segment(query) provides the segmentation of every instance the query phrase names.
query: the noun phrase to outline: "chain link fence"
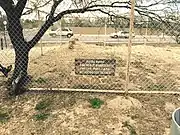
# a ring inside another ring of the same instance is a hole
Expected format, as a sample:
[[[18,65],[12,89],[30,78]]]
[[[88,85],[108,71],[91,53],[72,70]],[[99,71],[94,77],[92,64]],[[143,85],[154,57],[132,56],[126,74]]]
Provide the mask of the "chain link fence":
[[[134,15],[134,28],[132,32],[132,39],[131,52],[128,51],[128,42],[130,39],[129,27],[130,23],[130,19],[124,19],[129,17],[130,10],[124,14],[124,18],[114,18],[106,16],[100,17],[95,14],[88,15],[80,14],[67,15],[48,29],[36,46],[32,48],[29,54],[29,62],[28,73],[31,78],[27,88],[40,88],[49,89],[56,88],[81,89],[118,90],[125,90],[126,83],[128,83],[128,90],[164,91],[177,91],[179,87],[180,79],[179,69],[180,65],[179,28],[177,17],[173,22],[171,17],[167,17],[161,21],[154,20],[150,17],[138,15]],[[6,23],[5,25],[0,38],[1,38],[0,63],[4,66],[12,65],[14,70],[15,58],[15,53],[6,28]],[[25,19],[21,20],[24,29],[23,33],[26,41],[31,40],[36,34],[44,23],[43,18],[39,17],[33,20]],[[129,59],[130,67],[129,72],[127,70],[128,54],[130,53],[131,59]],[[2,84],[6,79],[2,73],[0,76],[0,80]],[[9,78],[13,74],[13,70],[9,74]],[[127,77],[129,78],[129,82],[127,82]],[[127,76],[127,72],[130,74]]]

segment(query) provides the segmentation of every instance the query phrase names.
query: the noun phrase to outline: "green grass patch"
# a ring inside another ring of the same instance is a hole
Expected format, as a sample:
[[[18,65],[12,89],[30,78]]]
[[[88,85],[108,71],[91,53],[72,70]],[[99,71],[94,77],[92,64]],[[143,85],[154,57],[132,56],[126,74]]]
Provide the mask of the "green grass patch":
[[[76,84],[72,86],[72,88],[77,89],[99,89],[101,87],[99,85],[85,84]]]
[[[40,77],[34,81],[37,83],[42,83],[40,84],[44,83],[47,83],[47,79]]]
[[[33,116],[35,120],[40,121],[40,120],[43,121],[47,119],[50,115],[49,113],[40,113],[36,114]]]
[[[0,123],[4,123],[8,121],[10,118],[8,113],[1,110],[0,111]]]
[[[156,84],[148,86],[148,89],[155,91],[160,91],[166,89],[166,86],[165,86],[161,84]]]
[[[35,110],[42,111],[40,110],[45,110],[49,108],[51,104],[51,101],[48,99],[44,99],[46,100],[43,100],[36,104],[35,109]]]
[[[102,105],[104,104],[104,101],[103,101],[98,98],[92,98],[94,99],[90,99],[89,102],[90,103],[92,108],[99,109],[101,106]]]

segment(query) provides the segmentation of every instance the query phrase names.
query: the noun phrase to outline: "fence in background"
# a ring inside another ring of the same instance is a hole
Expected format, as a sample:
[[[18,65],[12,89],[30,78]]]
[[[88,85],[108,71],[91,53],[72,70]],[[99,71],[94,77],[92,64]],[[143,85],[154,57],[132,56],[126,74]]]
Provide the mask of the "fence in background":
[[[123,19],[112,22],[109,17],[88,17],[66,16],[59,22],[49,29],[38,44],[31,51],[29,55],[30,59],[28,72],[33,77],[28,87],[39,88],[49,88],[86,89],[117,90],[117,91],[124,90],[172,91],[177,91],[180,84],[180,47],[178,46],[179,40],[177,27],[171,27],[171,25],[166,25],[162,22],[158,22],[150,18],[139,16],[135,16],[131,9],[130,20],[123,20]],[[15,55],[10,43],[11,42],[7,34],[7,39],[8,47],[0,50],[0,62],[4,65],[14,64]],[[30,40],[37,32],[39,28],[29,29],[30,26],[23,22],[24,28],[25,26],[24,35],[26,40]],[[69,38],[68,35],[72,32],[67,30],[59,32],[54,30],[68,28],[72,29],[73,36]],[[115,63],[107,62],[109,60],[115,60]],[[0,76],[0,81],[3,80],[3,76]],[[55,35],[51,35],[53,29]],[[80,60],[80,62],[76,64],[76,60]],[[62,37],[59,35],[65,33]]]

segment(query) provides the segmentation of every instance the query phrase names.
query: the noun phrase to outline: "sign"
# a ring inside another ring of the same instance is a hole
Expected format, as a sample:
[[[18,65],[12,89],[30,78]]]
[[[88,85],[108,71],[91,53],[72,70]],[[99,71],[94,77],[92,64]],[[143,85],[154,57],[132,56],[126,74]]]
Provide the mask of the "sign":
[[[110,75],[114,76],[115,75],[116,61],[115,59],[75,59],[75,74],[82,75]]]

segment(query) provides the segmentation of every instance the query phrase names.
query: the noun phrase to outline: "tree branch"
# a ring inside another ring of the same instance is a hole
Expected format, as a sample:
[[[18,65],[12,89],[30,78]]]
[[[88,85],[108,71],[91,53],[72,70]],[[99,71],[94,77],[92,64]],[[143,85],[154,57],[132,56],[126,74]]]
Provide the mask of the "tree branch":
[[[8,15],[9,13],[9,15],[13,12],[11,12],[14,8],[14,4],[13,0],[0,0],[0,5],[6,13]]]
[[[36,8],[40,8],[44,7],[49,4],[52,0],[50,0],[41,5]]]
[[[46,21],[35,36],[34,36],[32,40],[28,42],[28,46],[29,44],[28,48],[29,50],[35,46],[45,33],[49,28],[49,27],[53,25],[54,21],[51,19],[50,19],[46,20]]]
[[[49,18],[53,19],[55,11],[57,7],[63,0],[57,0],[59,1],[54,0],[54,3],[51,9],[49,16]]]
[[[48,18],[44,24],[38,32],[31,41],[27,42],[29,43],[29,47],[30,49],[35,46],[35,45],[41,38],[51,25],[53,25],[53,23],[59,20],[65,15],[75,13],[80,13],[89,12],[98,11],[102,13],[106,14],[112,17],[122,18],[125,19],[129,19],[126,17],[120,16],[114,15],[116,14],[111,14],[110,11],[106,11],[101,9],[104,8],[124,8],[128,9],[132,8],[130,6],[131,3],[129,1],[127,2],[114,2],[110,4],[104,5],[106,4],[89,5],[88,7],[86,4],[86,6],[82,8],[72,9],[66,10],[61,12],[55,16],[54,17],[55,11],[58,6],[63,0],[58,0],[60,1],[54,1],[54,3],[51,9],[51,11]],[[139,6],[138,5],[135,9],[135,11],[139,13],[141,15],[146,16],[152,19],[155,18],[157,20],[165,23],[161,16],[153,12],[146,10],[143,9],[144,8],[143,5],[141,10],[141,7]],[[159,1],[155,3],[157,4],[161,1]],[[152,6],[153,6],[153,4],[149,5]]]
[[[111,5],[114,6],[116,4],[129,4],[130,6],[130,0],[128,1],[123,2],[117,1],[112,3]]]
[[[33,9],[31,8],[27,8],[28,10],[21,14],[24,15],[28,15],[32,13],[33,13]]]
[[[36,10],[31,7],[25,7],[25,9],[29,9],[23,13],[21,14],[24,15],[28,15],[32,13],[34,12],[32,11]],[[37,7],[37,9],[47,6],[52,0],[48,0],[47,2]],[[40,11],[45,13],[48,14],[50,14],[44,11]]]
[[[26,5],[27,1],[28,0],[19,0],[17,4],[16,5],[15,10],[17,14],[16,14],[18,18],[21,18],[22,13]]]
[[[81,13],[95,11],[99,11],[103,13],[107,13],[106,14],[108,13],[96,7],[113,7],[111,8],[115,7],[118,8],[116,7],[120,8],[118,7],[125,8],[131,8],[128,6],[122,6],[106,5],[93,5],[88,7],[77,9],[72,9],[64,11],[60,13],[55,17],[53,16],[55,11],[57,7],[63,0],[59,0],[61,1],[58,1],[58,3],[54,3],[54,4],[51,10],[50,15],[48,19],[41,28],[31,41],[27,42],[29,43],[29,49],[30,49],[36,45],[37,43],[48,29],[52,24],[53,26],[53,23],[61,19],[64,15],[74,13]],[[97,8],[98,9],[93,9],[93,8]]]
[[[153,12],[145,10],[143,10],[135,8],[135,11],[139,13],[138,14],[145,16],[149,18],[153,19],[153,18],[161,22],[165,23],[165,22],[160,15],[157,14]],[[152,15],[155,17],[150,16]]]
[[[76,13],[83,13],[89,11],[99,11],[97,10],[101,11],[100,10],[99,8],[103,7],[106,8],[104,7],[118,8],[128,8],[126,9],[130,8],[129,9],[131,8],[127,5],[128,6],[120,6],[106,5],[92,5],[92,6],[76,9],[72,9],[64,11],[60,13],[55,17],[54,16],[54,21],[58,21],[61,17],[67,14]],[[98,8],[99,9],[94,9],[94,8]]]
[[[138,7],[145,8],[154,6],[159,4],[163,1],[161,0],[160,0],[156,2],[145,6],[136,5],[136,7]]]
[[[29,8],[29,10],[28,10],[21,15],[28,15],[32,13],[33,13],[33,9]],[[47,15],[50,13],[42,10],[37,10],[41,13],[43,13]]]

